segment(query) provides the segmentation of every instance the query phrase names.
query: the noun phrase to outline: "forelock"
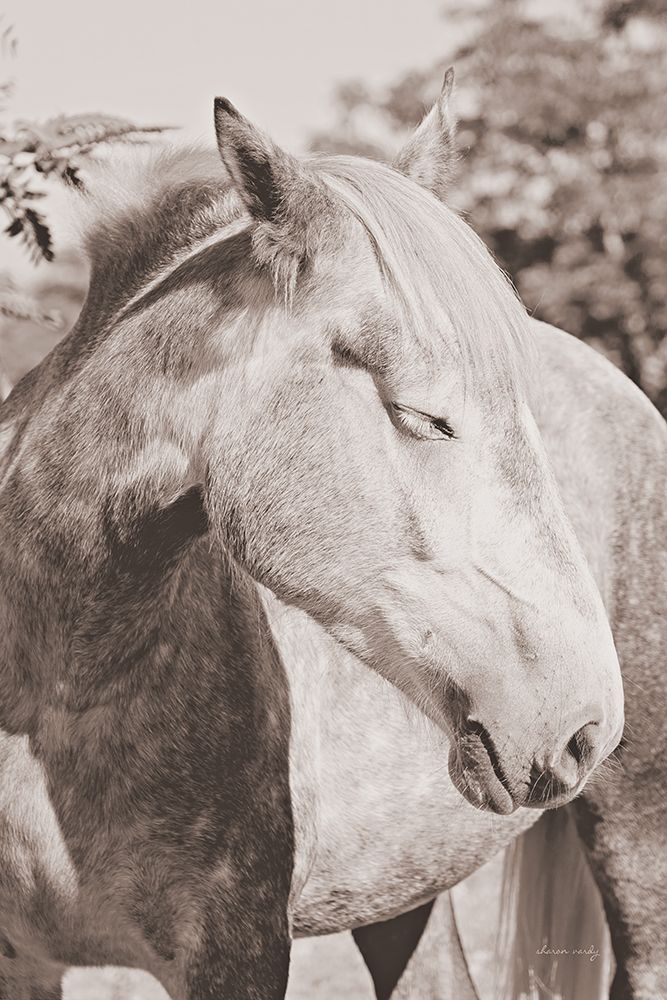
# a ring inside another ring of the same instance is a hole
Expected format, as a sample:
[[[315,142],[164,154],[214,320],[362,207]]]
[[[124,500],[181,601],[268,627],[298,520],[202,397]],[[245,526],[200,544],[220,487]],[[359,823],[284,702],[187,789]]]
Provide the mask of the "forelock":
[[[528,318],[516,292],[481,240],[461,218],[427,191],[388,166],[357,157],[321,156],[315,162],[325,182],[362,225],[373,247],[389,294],[410,337],[416,338],[423,350],[436,361],[444,349],[455,352],[472,377],[485,378],[497,388],[524,389],[533,354],[530,344]]]

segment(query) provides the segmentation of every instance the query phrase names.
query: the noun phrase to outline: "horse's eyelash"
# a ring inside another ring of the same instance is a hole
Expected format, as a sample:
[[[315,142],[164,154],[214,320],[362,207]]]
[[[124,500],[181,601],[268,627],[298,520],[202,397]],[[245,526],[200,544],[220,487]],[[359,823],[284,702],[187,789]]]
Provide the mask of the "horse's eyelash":
[[[457,436],[449,422],[445,418],[431,417],[430,420],[432,424],[437,430],[448,438],[456,440]]]
[[[441,434],[445,438],[449,440],[455,440],[457,436],[448,420],[443,417],[435,417],[427,413],[399,403],[392,403],[393,407],[395,411],[404,422],[409,425],[411,421],[423,421],[427,423]]]

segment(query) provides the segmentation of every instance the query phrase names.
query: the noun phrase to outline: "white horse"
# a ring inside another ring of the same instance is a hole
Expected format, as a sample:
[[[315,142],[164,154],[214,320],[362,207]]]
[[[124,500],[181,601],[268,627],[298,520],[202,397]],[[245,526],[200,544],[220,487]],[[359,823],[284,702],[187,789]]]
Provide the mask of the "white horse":
[[[223,101],[216,102],[216,136],[232,187],[208,156],[178,152],[154,160],[134,176],[99,184],[89,245],[93,273],[87,304],[73,333],[14,390],[3,408],[1,597],[10,627],[4,640],[6,784],[19,764],[30,778],[24,797],[42,810],[10,810],[1,841],[7,869],[0,896],[7,960],[1,970],[13,994],[56,996],[63,965],[105,961],[146,967],[178,998],[281,996],[286,976],[287,933],[315,933],[392,917],[449,887],[536,820],[540,809],[569,802],[619,741],[624,720],[620,670],[603,601],[619,591],[610,567],[619,535],[616,502],[639,481],[606,452],[598,461],[595,434],[611,433],[584,409],[557,435],[577,445],[587,472],[566,512],[550,466],[560,464],[551,421],[585,392],[567,380],[580,363],[593,396],[599,363],[581,345],[539,335],[534,359],[528,320],[500,273],[469,229],[437,200],[452,139],[445,94],[398,160],[399,171],[349,157],[294,161]],[[643,454],[665,457],[664,427],[641,403]],[[596,501],[594,546],[576,518],[589,512],[598,469],[614,487]],[[32,869],[44,873],[37,889],[23,886],[15,852],[26,841]],[[651,493],[642,525],[661,517]],[[288,737],[291,813],[284,801]],[[388,686],[347,657],[360,659],[395,687]],[[291,609],[276,608],[263,586]],[[224,624],[218,649],[211,626]]]

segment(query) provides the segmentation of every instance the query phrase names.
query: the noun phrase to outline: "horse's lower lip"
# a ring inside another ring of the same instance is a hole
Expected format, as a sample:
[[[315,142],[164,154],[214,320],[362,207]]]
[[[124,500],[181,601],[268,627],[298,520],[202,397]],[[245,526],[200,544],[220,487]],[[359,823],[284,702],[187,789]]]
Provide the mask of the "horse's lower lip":
[[[490,763],[469,762],[464,766],[458,748],[452,745],[449,756],[449,772],[454,785],[467,801],[478,809],[492,811],[501,815],[511,815],[518,807],[510,793],[496,775]]]

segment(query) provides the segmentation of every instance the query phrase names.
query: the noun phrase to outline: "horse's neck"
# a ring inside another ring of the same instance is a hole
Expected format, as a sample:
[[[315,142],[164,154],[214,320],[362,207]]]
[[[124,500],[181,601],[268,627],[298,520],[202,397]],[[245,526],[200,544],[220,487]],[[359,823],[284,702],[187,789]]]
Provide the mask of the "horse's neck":
[[[295,907],[315,863],[327,830],[322,828],[322,801],[328,797],[325,776],[327,769],[326,757],[337,750],[325,736],[323,745],[323,716],[329,712],[338,718],[345,713],[345,707],[354,696],[350,685],[345,686],[350,657],[315,622],[302,612],[283,604],[269,590],[256,585],[288,681],[291,711],[290,740],[290,789],[295,830],[295,860],[292,883],[292,906]],[[345,732],[345,720],[341,718],[341,731]]]
[[[397,747],[431,745],[430,725],[407,707],[404,697],[377,674],[364,666],[304,613],[280,603],[268,590],[258,588],[289,684],[291,708],[290,752],[290,786],[295,826],[296,851],[292,890],[295,907],[313,869],[323,878],[322,871],[333,857],[338,877],[348,878],[347,865],[354,866],[355,852],[367,839],[369,825],[382,822],[383,813],[374,779],[390,758],[394,764]],[[376,795],[373,804],[364,805],[365,797]],[[441,761],[441,747],[436,756]]]
[[[135,503],[131,468],[123,468],[122,457],[101,451],[97,465],[90,466],[90,450],[76,440],[62,442],[45,419],[37,398],[29,405],[16,407],[15,420],[6,420],[4,449],[0,453],[0,656],[3,684],[0,726],[15,732],[43,732],[43,742],[55,747],[67,728],[67,715],[98,717],[102,729],[140,705],[146,725],[169,687],[176,704],[190,712],[202,690],[207,692],[207,710],[220,714],[244,694],[249,705],[258,692],[280,682],[268,628],[262,626],[259,599],[251,582],[199,536],[207,529],[199,490],[192,488],[168,504],[157,492],[151,497],[144,488]],[[63,731],[47,730],[45,719],[60,719]],[[237,703],[239,715],[248,714],[249,707]],[[77,729],[85,743],[85,726]]]

